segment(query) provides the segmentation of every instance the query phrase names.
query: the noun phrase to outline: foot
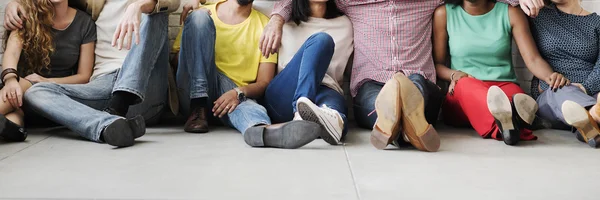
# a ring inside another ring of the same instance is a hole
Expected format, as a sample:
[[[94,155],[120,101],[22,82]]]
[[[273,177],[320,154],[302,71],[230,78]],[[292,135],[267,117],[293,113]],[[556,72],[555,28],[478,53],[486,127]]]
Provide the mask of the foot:
[[[317,139],[322,131],[321,126],[318,124],[313,122],[300,120],[298,121],[292,121],[287,123],[272,125],[265,125],[252,127],[246,130],[244,134],[244,139],[247,144],[253,147],[271,147],[289,149],[294,149],[299,148]]]
[[[582,137],[584,141],[588,143],[592,148],[597,148],[600,143],[600,129],[597,122],[593,119],[587,110],[580,105],[575,102],[571,101],[565,101],[562,106],[562,110],[565,121],[570,125],[576,128]]]
[[[507,96],[500,88],[496,86],[492,86],[488,91],[487,96],[487,102],[488,108],[491,113],[494,117],[498,128],[503,137],[505,144],[510,145],[515,145],[519,142],[520,138],[520,132],[516,122],[515,118],[513,118],[513,109],[509,100]]]
[[[20,142],[25,141],[28,135],[25,129],[9,120],[3,115],[0,115],[0,139],[1,139],[8,142]]]
[[[135,139],[136,139],[144,135],[145,135],[146,131],[145,120],[141,115],[138,115],[132,118],[127,118],[126,120],[129,124],[133,132],[134,138]],[[124,117],[125,119],[126,115],[118,112],[116,110],[109,107],[110,108],[105,109],[104,111],[112,115]]]
[[[335,110],[328,108],[325,104],[323,107],[319,107],[313,103],[308,98],[302,97],[297,100],[297,109],[302,119],[320,124],[323,129],[327,131],[320,135],[326,142],[332,145],[339,145],[344,127],[344,123],[340,114]]]
[[[198,108],[194,110],[193,110],[184,126],[184,131],[190,133],[206,133],[209,131],[208,127],[208,123],[206,115],[206,108],[201,107],[203,108]]]
[[[371,138],[371,142],[377,149],[383,149],[394,140],[397,139],[402,126],[404,135],[413,146],[422,151],[434,152],[438,150],[440,146],[440,138],[433,126],[427,122],[424,112],[425,105],[423,96],[414,83],[401,73],[397,73],[394,77],[385,84],[378,96],[375,103],[376,110],[379,117],[373,130]]]
[[[101,136],[106,143],[113,146],[120,147],[128,147],[134,145],[134,137],[133,132],[128,122],[124,119],[121,118],[116,120],[112,123],[105,127],[101,134]]]

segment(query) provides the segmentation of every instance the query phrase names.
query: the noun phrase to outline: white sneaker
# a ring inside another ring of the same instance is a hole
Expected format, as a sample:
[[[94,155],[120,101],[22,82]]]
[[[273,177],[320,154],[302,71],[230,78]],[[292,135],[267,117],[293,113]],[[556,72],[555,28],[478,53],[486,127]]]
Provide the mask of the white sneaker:
[[[294,114],[293,121],[303,120],[299,113],[300,112],[295,112]]]
[[[341,139],[344,125],[341,115],[337,111],[330,108],[325,105],[319,107],[306,97],[300,97],[297,102],[297,109],[302,119],[320,124],[325,131],[321,136],[326,142],[332,145],[338,145]]]

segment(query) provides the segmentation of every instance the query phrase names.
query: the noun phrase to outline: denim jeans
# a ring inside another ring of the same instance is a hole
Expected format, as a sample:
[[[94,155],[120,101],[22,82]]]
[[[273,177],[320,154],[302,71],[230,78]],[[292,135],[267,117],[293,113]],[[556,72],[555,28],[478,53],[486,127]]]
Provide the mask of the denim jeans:
[[[190,115],[190,100],[196,98],[208,98],[207,110],[212,110],[212,103],[223,94],[237,87],[233,81],[218,71],[215,62],[215,41],[216,29],[213,21],[206,11],[193,11],[187,18],[184,25],[179,60],[179,64],[176,76],[179,94],[180,104],[182,113],[186,115]],[[234,111],[221,119],[223,123],[235,128],[243,134],[248,128],[258,125],[266,125],[271,124],[270,118],[268,117],[266,109],[254,100],[250,99],[240,103]]]
[[[345,127],[347,123],[347,109],[344,96],[336,91],[321,84],[330,64],[334,52],[335,44],[331,36],[325,33],[316,33],[309,37],[287,65],[270,83],[265,93],[264,104],[274,123],[280,123],[287,122],[292,120],[296,111],[296,102],[301,97],[306,97],[319,106],[325,105],[337,111],[342,117]]]
[[[381,90],[384,84],[374,81],[368,81],[359,87],[358,93],[354,98],[354,107],[355,119],[359,127],[367,129],[372,129],[378,117],[375,111],[375,101]]]
[[[597,94],[593,97],[586,94],[578,87],[573,85],[569,85],[559,89],[555,92],[551,90],[547,90],[541,93],[537,100],[536,100],[539,106],[538,115],[543,118],[550,121],[554,129],[563,129],[568,130],[572,128],[564,119],[562,109],[562,104],[568,100],[573,101],[587,109],[596,104],[596,100]]]
[[[163,13],[152,15],[144,15],[140,30],[140,45],[133,45],[125,60],[121,69],[98,77],[86,84],[71,84],[39,83],[30,88],[25,94],[24,99],[32,109],[32,110],[49,119],[64,126],[90,140],[100,142],[100,136],[105,127],[121,117],[112,115],[102,111],[107,107],[113,92],[120,91],[126,91],[136,95],[140,103],[130,108],[127,116],[142,115],[149,124],[157,123],[164,108],[167,100],[167,79],[169,48],[167,29],[168,29],[168,14]]]

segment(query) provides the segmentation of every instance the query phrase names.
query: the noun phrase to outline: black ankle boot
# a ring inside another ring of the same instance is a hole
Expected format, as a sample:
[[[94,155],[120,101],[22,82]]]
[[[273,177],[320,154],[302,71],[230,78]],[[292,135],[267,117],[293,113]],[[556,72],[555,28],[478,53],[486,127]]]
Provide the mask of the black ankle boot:
[[[0,139],[10,142],[20,142],[25,141],[28,135],[25,129],[14,123],[6,118],[5,117],[4,115],[0,115]]]

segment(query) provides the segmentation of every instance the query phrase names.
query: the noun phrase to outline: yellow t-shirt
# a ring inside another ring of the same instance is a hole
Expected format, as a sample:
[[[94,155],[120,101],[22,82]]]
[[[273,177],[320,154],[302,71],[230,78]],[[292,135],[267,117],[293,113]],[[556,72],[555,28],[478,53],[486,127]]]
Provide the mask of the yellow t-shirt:
[[[262,56],[259,47],[259,40],[264,28],[270,19],[263,14],[253,9],[251,13],[247,19],[241,23],[234,25],[226,24],[219,19],[217,15],[216,8],[217,4],[202,7],[210,10],[212,14],[211,16],[214,22],[216,28],[215,57],[216,66],[220,72],[228,77],[238,86],[245,86],[256,81],[258,73],[258,68],[260,63],[277,63],[278,58],[277,54],[271,55],[267,58]],[[178,48],[182,38],[178,36],[174,45],[174,49]]]

